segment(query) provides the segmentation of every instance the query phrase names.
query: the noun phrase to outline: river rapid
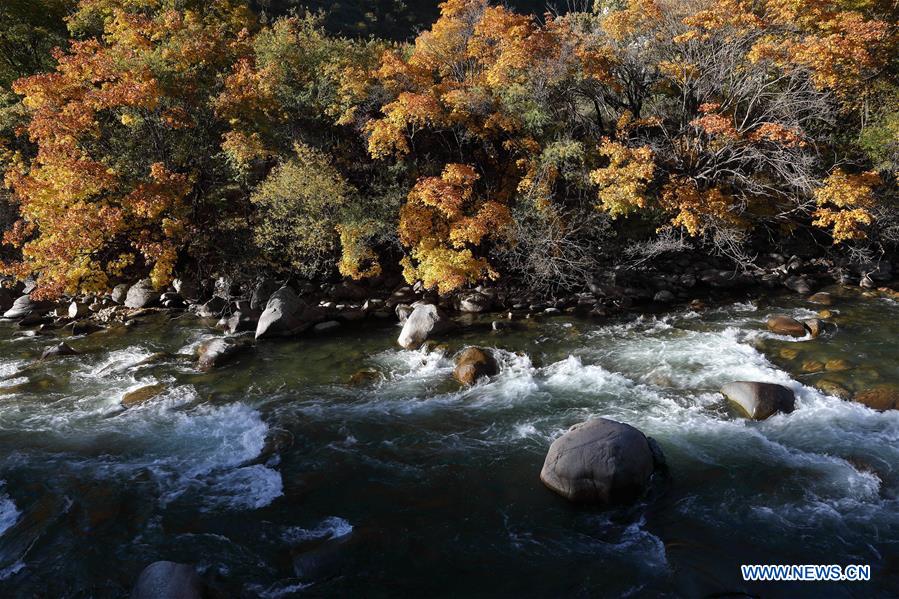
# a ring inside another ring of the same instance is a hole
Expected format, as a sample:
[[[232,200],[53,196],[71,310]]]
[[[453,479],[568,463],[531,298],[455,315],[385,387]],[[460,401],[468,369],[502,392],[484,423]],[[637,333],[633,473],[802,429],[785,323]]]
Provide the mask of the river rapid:
[[[193,563],[221,597],[354,596],[737,596],[738,592],[777,597],[896,596],[899,592],[899,411],[880,412],[821,392],[816,386],[823,378],[852,390],[899,383],[899,303],[882,297],[843,292],[831,310],[838,329],[832,336],[798,340],[767,333],[764,320],[773,312],[808,318],[819,308],[796,298],[730,304],[699,313],[687,310],[601,321],[558,316],[517,321],[515,329],[492,332],[488,320],[443,338],[430,352],[398,349],[396,322],[353,324],[317,337],[266,342],[221,369],[201,374],[188,354],[215,332],[199,320],[156,315],[136,325],[66,339],[81,354],[36,361],[55,336],[24,337],[11,322],[0,326],[0,597],[126,597],[143,566],[160,559]],[[544,488],[538,477],[549,444],[571,425],[599,415],[632,424],[660,442],[671,473],[638,505],[610,510],[576,507]],[[796,391],[797,411],[755,423],[736,416],[717,389],[735,379],[778,382]],[[871,583],[743,583],[739,565],[756,563],[872,565]],[[469,343],[496,349],[500,374],[465,390],[452,380],[452,353]],[[165,386],[163,394],[125,411],[119,406],[125,392],[156,382]],[[849,371],[804,374],[803,363],[845,358]],[[349,381],[360,369],[378,373],[362,383]]]

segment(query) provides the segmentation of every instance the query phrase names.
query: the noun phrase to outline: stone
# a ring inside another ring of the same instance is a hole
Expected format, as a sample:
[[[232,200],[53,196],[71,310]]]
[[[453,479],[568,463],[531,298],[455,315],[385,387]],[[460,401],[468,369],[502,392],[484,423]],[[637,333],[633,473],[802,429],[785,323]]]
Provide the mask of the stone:
[[[801,368],[802,372],[807,373],[814,373],[823,371],[825,366],[821,361],[815,360],[807,360],[802,363]]]
[[[72,319],[78,319],[86,316],[91,312],[86,304],[73,301],[68,307],[67,312],[67,316]]]
[[[89,320],[80,320],[68,324],[65,328],[67,330],[73,335],[88,335],[105,329],[101,326]]]
[[[811,287],[808,281],[804,277],[796,276],[791,276],[784,281],[784,285],[789,289],[801,295],[806,295],[811,293]]]
[[[781,385],[771,383],[738,381],[726,384],[721,389],[721,393],[747,417],[756,420],[763,420],[778,412],[785,413],[791,413],[795,406],[795,395],[791,390]]]
[[[827,379],[821,379],[815,383],[815,387],[824,393],[838,398],[842,400],[850,400],[853,394],[847,389],[838,383]]]
[[[120,305],[124,304],[127,294],[128,290],[130,286],[126,283],[122,283],[115,286],[112,290],[110,296],[113,302]]]
[[[232,334],[253,331],[255,331],[258,324],[258,317],[253,313],[247,314],[241,311],[236,311],[228,317],[224,319],[223,329]]]
[[[785,335],[795,337],[803,337],[809,333],[806,327],[799,321],[791,317],[783,315],[777,315],[767,319],[767,326],[769,330],[777,334]]]
[[[54,357],[63,356],[75,355],[79,353],[64,342],[62,342],[54,346],[48,348],[44,350],[41,356],[41,360],[42,360]]]
[[[801,321],[808,331],[813,337],[817,337],[830,331],[834,328],[832,324],[819,318],[812,318],[808,319],[804,319]]]
[[[173,289],[183,298],[190,301],[195,301],[199,299],[200,295],[198,286],[194,281],[181,278],[177,278],[173,280],[172,285]]]
[[[617,504],[636,500],[647,490],[658,461],[646,436],[639,430],[629,425],[604,418],[597,418],[574,426],[551,444],[539,477],[548,488],[574,502],[584,503]]]
[[[838,372],[848,370],[852,368],[851,363],[844,359],[831,359],[826,361],[824,366],[825,370],[833,372]]]
[[[822,319],[826,320],[827,319],[833,318],[834,314],[831,310],[826,309],[822,309],[817,312],[817,316]]]
[[[147,566],[140,574],[131,594],[131,599],[202,599],[205,587],[195,569],[190,565],[166,561],[158,561]]]
[[[459,297],[458,302],[458,311],[465,313],[479,313],[489,311],[492,305],[492,299],[488,296],[481,293],[475,292],[465,294]]]
[[[788,360],[792,360],[798,357],[799,353],[798,349],[790,348],[782,348],[779,353],[780,357]]]
[[[197,350],[198,362],[198,368],[202,371],[207,371],[220,366],[234,359],[237,355],[250,348],[252,344],[252,340],[248,337],[218,337],[206,341],[200,344]]]
[[[203,304],[197,307],[196,314],[202,318],[219,318],[227,307],[228,305],[228,301],[220,296],[214,296]]]
[[[497,375],[499,370],[498,365],[495,359],[489,351],[476,347],[468,347],[461,351],[455,358],[455,368],[453,374],[454,378],[462,384],[468,386],[475,384],[479,378]]]
[[[676,301],[676,297],[671,291],[667,290],[660,290],[653,296],[653,301],[660,303],[671,303]]]
[[[884,411],[894,409],[899,409],[899,387],[891,385],[882,385],[872,388],[866,389],[855,394],[852,400],[875,410]]]
[[[273,293],[267,302],[266,307],[259,319],[255,334],[256,339],[278,336],[284,336],[296,334],[305,330],[309,327],[316,316],[313,315],[314,309],[309,307],[290,287],[284,286]]]
[[[128,392],[123,395],[121,402],[123,407],[128,408],[141,404],[159,395],[165,391],[165,386],[162,384],[153,384],[143,386],[139,388]]]
[[[372,368],[359,370],[349,378],[349,384],[353,386],[364,386],[381,381],[384,377],[380,372]]]
[[[254,289],[250,302],[250,308],[255,311],[263,311],[266,307],[268,301],[274,292],[278,290],[279,286],[273,279],[265,278],[258,282]]]
[[[12,305],[7,311],[3,313],[3,318],[12,319],[19,319],[31,316],[46,314],[53,307],[45,302],[40,302],[32,300],[29,295],[23,295],[15,300]]]
[[[404,323],[403,328],[398,338],[398,344],[406,349],[416,349],[427,340],[430,335],[443,333],[450,328],[451,323],[434,304],[418,302],[413,306],[413,310]]]
[[[414,309],[411,305],[407,304],[397,304],[394,309],[400,324],[404,324],[408,318],[412,313]]]
[[[154,304],[160,298],[160,293],[155,290],[149,279],[142,279],[130,287],[128,290],[124,304],[126,307],[135,309],[148,307]]]
[[[807,298],[807,301],[814,304],[829,306],[833,305],[834,301],[833,297],[830,293],[826,292],[817,292]]]

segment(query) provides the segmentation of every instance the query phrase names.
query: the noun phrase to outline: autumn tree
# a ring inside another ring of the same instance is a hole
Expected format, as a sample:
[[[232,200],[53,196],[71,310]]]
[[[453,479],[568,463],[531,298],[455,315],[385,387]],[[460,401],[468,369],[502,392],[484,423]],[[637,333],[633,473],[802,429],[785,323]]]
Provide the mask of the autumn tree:
[[[197,238],[203,222],[214,208],[222,166],[216,164],[218,136],[214,117],[207,108],[219,85],[219,73],[245,53],[247,32],[253,25],[252,16],[242,4],[230,1],[82,0],[71,24],[100,23],[102,36],[71,42],[67,50],[56,52],[56,70],[18,80],[14,85],[29,112],[27,134],[38,149],[34,158],[7,173],[7,180],[20,207],[21,219],[4,237],[5,242],[21,247],[22,259],[5,267],[20,277],[35,274],[39,283],[35,294],[42,297],[104,289],[130,267],[146,265],[156,286],[169,282],[180,251]]]

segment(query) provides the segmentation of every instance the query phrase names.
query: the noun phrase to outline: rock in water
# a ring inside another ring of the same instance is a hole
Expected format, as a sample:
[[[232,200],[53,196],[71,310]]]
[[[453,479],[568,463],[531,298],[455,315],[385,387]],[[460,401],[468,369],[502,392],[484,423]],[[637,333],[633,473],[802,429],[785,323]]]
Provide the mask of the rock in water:
[[[164,384],[153,384],[144,386],[129,392],[124,395],[121,401],[123,407],[128,408],[142,403],[159,395],[166,390]]]
[[[460,352],[456,357],[455,362],[454,376],[461,384],[470,386],[474,384],[479,378],[492,376],[498,373],[498,366],[496,361],[491,354],[487,351],[477,347],[468,347]]]
[[[722,387],[721,393],[745,415],[749,418],[756,420],[763,420],[778,412],[791,413],[795,406],[795,395],[791,390],[781,385],[770,383],[741,381],[728,383]]]
[[[437,334],[448,329],[451,324],[435,305],[418,301],[413,307],[413,310],[404,323],[401,333],[398,338],[398,343],[406,349],[417,349],[432,334]]]
[[[203,595],[203,584],[198,574],[192,566],[168,561],[159,561],[151,564],[142,571],[131,593],[131,599],[201,599]]]
[[[284,286],[273,293],[267,302],[266,307],[259,319],[254,336],[258,339],[268,337],[289,335],[301,332],[310,326],[310,322],[304,319],[304,313],[308,310],[305,302],[299,298],[291,288]]]
[[[815,304],[828,306],[833,305],[834,301],[833,297],[830,293],[826,292],[818,292],[806,298],[808,302]]]
[[[541,481],[549,488],[572,501],[608,504],[613,504],[632,501],[640,497],[648,488],[652,474],[661,455],[656,460],[648,438],[640,431],[630,425],[603,418],[598,418],[576,425],[552,443],[540,475]]]
[[[894,409],[899,409],[899,387],[888,385],[882,385],[861,391],[855,394],[853,401],[860,403],[874,410],[884,411]]]
[[[62,342],[57,345],[45,349],[41,356],[41,360],[59,356],[65,356],[78,354],[79,353],[64,342]]]
[[[198,357],[198,368],[202,371],[207,371],[219,366],[231,360],[237,355],[251,346],[252,342],[248,337],[229,338],[227,337],[219,337],[204,342],[199,346],[197,351]]]
[[[777,315],[768,319],[767,324],[768,329],[777,334],[798,337],[804,337],[808,332],[805,326],[799,321],[791,317],[782,315]]]
[[[142,279],[129,288],[124,303],[126,307],[135,309],[148,307],[155,303],[160,298],[160,293],[155,290],[149,279]]]
[[[831,331],[836,328],[833,324],[819,318],[812,318],[808,319],[803,319],[801,322],[813,337],[817,337],[829,331]]]

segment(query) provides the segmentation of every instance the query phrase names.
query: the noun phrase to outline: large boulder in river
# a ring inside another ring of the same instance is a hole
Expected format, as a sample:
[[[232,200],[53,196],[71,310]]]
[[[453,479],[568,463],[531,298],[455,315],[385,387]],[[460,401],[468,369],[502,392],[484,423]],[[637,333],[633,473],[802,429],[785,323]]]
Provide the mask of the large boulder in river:
[[[463,350],[456,356],[455,361],[454,378],[464,385],[473,385],[479,378],[492,376],[498,373],[498,366],[496,361],[489,351],[476,347],[468,347]]]
[[[747,417],[756,420],[763,420],[778,412],[789,413],[793,411],[795,406],[795,395],[791,390],[781,385],[771,383],[738,381],[726,384],[721,389],[722,394]]]
[[[142,571],[131,593],[131,599],[203,599],[203,583],[193,566],[167,561],[159,561],[151,564]]]
[[[452,322],[433,304],[422,302],[417,302],[403,324],[402,330],[398,338],[398,343],[406,349],[417,349],[430,335],[442,333],[452,327]]]
[[[240,353],[251,347],[252,341],[249,337],[245,336],[239,337],[220,337],[208,340],[200,344],[197,351],[198,359],[198,368],[202,371],[208,371],[224,364],[232,360]]]
[[[574,426],[553,442],[546,457],[540,476],[541,481],[549,488],[572,501],[608,504],[613,504],[632,501],[640,497],[647,489],[657,463],[661,461],[661,452],[657,457],[649,439],[639,430],[629,425],[604,418],[597,418]]]
[[[777,315],[768,319],[767,326],[769,330],[777,334],[795,337],[803,337],[809,332],[803,323],[791,317],[783,315]]]
[[[269,337],[290,335],[300,333],[313,324],[313,311],[289,286],[283,286],[272,294],[267,303],[265,308],[260,317],[256,329],[255,335],[257,339]]]
[[[152,282],[148,279],[142,279],[129,288],[125,300],[124,305],[129,308],[136,309],[148,307],[154,304],[160,298],[160,293],[154,289]]]

